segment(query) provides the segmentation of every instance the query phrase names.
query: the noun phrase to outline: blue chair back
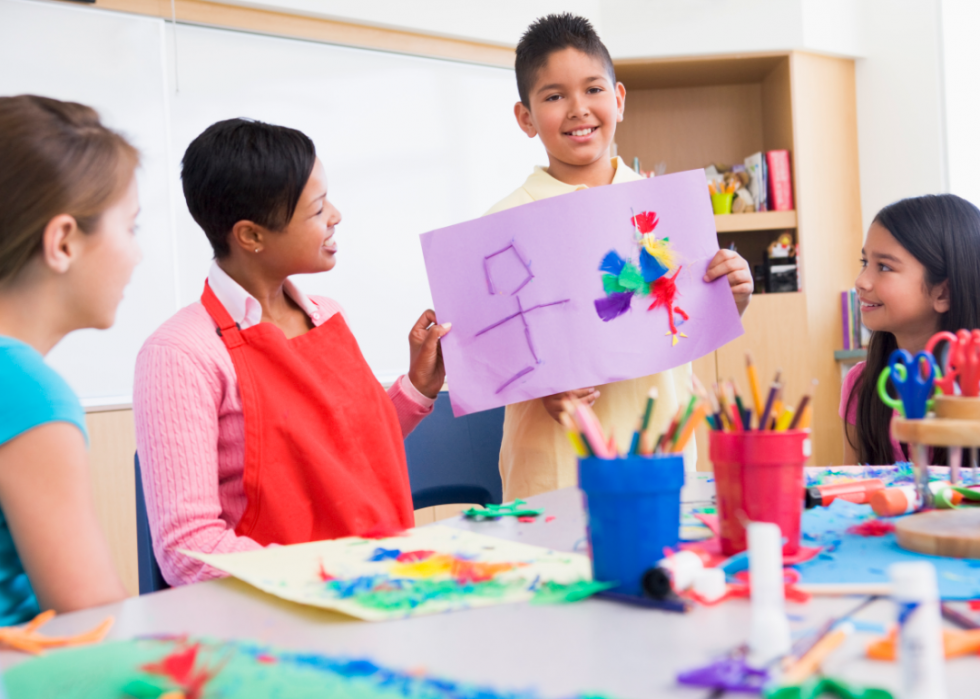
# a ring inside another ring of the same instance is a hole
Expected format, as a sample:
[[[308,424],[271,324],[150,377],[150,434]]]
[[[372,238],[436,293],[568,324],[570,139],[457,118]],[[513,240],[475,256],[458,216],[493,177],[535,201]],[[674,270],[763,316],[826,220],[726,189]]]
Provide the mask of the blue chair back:
[[[445,504],[466,503],[485,505],[489,503],[500,504],[502,499],[502,485],[499,472],[499,453],[503,434],[504,407],[454,418],[448,392],[439,392],[434,409],[405,440],[405,445],[413,502],[415,509]]]
[[[138,452],[134,457],[135,469],[136,512],[139,586],[140,595],[170,588],[163,577],[153,551],[152,539],[146,509]]]

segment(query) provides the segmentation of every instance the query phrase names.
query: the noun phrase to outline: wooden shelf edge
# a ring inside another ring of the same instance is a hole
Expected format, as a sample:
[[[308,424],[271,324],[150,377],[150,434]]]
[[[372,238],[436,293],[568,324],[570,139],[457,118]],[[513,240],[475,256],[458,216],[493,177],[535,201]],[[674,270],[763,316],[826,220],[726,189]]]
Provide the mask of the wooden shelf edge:
[[[716,229],[718,233],[726,233],[764,230],[777,230],[797,228],[797,215],[795,210],[789,211],[761,212],[715,215]]]

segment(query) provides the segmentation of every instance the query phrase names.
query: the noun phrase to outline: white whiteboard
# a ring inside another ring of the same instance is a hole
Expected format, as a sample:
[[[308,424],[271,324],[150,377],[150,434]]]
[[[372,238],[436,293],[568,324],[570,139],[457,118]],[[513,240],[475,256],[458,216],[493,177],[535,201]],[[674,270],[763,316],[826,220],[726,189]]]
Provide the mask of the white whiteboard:
[[[145,253],[112,331],[77,333],[58,346],[48,358],[88,403],[129,399],[135,356],[144,339],[171,314],[199,297],[211,258],[208,242],[187,211],[179,181],[179,164],[185,148],[196,135],[216,120],[242,116],[294,127],[310,135],[327,170],[331,200],[344,215],[337,232],[338,264],[331,273],[296,279],[304,291],[335,297],[344,307],[371,369],[385,382],[408,370],[407,332],[420,313],[431,304],[417,234],[476,217],[523,182],[534,164],[545,162],[544,149],[518,131],[511,111],[517,95],[511,70],[177,24],[175,61],[173,27],[158,20],[25,0],[0,0],[0,94],[36,93],[90,104],[101,112],[109,124],[129,134],[144,152],[139,239]],[[55,55],[28,49],[42,42],[60,47]]]

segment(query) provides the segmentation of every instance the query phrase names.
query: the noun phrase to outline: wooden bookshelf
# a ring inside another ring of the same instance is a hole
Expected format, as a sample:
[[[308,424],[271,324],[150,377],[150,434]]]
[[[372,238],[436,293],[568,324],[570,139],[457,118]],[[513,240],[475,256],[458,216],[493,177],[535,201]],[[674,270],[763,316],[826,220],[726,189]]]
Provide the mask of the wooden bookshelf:
[[[733,378],[751,404],[745,372],[745,351],[752,351],[764,391],[777,370],[782,370],[786,399],[793,404],[818,380],[812,403],[813,464],[838,465],[842,457],[843,432],[837,412],[842,378],[833,352],[842,345],[839,292],[854,285],[862,239],[854,66],[853,60],[796,52],[765,53],[660,59],[632,59],[615,62],[617,77],[627,87],[626,118],[617,131],[617,150],[627,163],[639,157],[642,169],[675,172],[720,164],[740,163],[754,152],[778,149],[790,150],[796,211],[715,216],[720,246],[733,244],[751,265],[760,264],[764,249],[784,231],[790,231],[799,247],[802,290],[797,293],[755,295],[743,318],[745,335],[695,363],[695,370],[704,383]],[[699,469],[710,469],[706,435],[702,428],[698,433]]]
[[[793,229],[797,228],[797,219],[796,210],[791,211],[761,212],[719,215],[715,216],[716,229],[718,233],[730,233],[748,231],[763,231]]]

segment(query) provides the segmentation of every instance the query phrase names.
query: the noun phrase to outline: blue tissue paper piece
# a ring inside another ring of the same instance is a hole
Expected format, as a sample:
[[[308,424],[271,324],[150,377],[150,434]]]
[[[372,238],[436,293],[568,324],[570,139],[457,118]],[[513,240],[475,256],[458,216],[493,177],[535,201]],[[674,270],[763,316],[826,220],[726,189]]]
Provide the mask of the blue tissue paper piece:
[[[828,507],[819,507],[804,511],[802,518],[802,529],[806,539],[824,547],[822,553],[815,558],[795,566],[800,573],[802,583],[889,583],[887,569],[893,563],[903,561],[928,561],[936,567],[940,596],[946,600],[967,600],[980,598],[980,571],[975,561],[929,556],[900,548],[893,532],[877,538],[846,533],[849,527],[875,517],[868,505],[861,505],[837,499]]]
[[[642,276],[645,283],[652,283],[666,274],[669,270],[656,258],[647,251],[646,248],[641,247],[640,254],[640,264]]]

